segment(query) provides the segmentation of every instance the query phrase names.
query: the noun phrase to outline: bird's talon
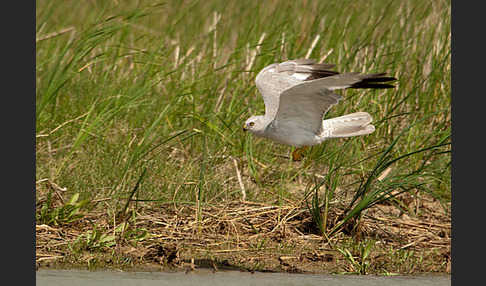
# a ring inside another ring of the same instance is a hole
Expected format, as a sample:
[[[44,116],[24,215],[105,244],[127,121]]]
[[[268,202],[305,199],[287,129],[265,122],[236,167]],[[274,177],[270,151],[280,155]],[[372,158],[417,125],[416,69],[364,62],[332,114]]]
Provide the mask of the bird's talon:
[[[303,147],[299,148],[296,148],[292,153],[292,160],[295,161],[300,161],[302,160],[304,151],[307,150],[307,147]]]

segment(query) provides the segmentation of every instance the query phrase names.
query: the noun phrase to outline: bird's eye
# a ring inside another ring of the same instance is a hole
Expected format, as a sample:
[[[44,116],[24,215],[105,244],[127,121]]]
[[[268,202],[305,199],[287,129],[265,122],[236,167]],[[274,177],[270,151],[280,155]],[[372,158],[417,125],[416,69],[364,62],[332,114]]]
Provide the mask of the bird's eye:
[[[249,125],[251,127],[252,127],[256,124],[254,122],[250,122]]]

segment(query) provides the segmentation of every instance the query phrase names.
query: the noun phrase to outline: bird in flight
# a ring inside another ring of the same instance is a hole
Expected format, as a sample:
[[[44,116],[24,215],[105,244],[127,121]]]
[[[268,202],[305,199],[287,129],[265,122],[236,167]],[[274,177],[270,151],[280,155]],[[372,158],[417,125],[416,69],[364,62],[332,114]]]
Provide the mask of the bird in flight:
[[[385,76],[387,73],[362,74],[357,72],[341,73],[331,70],[336,65],[332,64],[318,63],[311,59],[296,59],[270,65],[262,69],[255,78],[256,85],[263,98],[265,106],[265,115],[252,116],[246,120],[243,129],[259,137],[263,137],[279,143],[297,147],[292,153],[292,160],[299,161],[302,157],[302,153],[307,147],[319,144],[326,140],[333,138],[341,138],[371,134],[376,128],[371,124],[372,118],[367,112],[358,112],[324,120],[323,118],[330,108],[341,100],[342,96],[334,93],[335,90],[350,88],[394,88],[389,82],[397,78]]]

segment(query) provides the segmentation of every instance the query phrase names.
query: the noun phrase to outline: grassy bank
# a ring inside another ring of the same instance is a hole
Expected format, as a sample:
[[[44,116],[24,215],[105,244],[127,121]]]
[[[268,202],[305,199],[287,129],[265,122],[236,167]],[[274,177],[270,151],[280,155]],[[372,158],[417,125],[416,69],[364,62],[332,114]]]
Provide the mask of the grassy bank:
[[[445,272],[450,261],[450,42],[450,1],[431,1],[164,1],[37,1],[36,34],[36,125],[37,259],[40,265],[71,265],[119,267],[151,264],[178,267],[192,260],[206,260],[253,270],[383,273]],[[264,114],[263,102],[254,85],[254,77],[265,65],[289,59],[306,57],[337,64],[337,71],[386,72],[398,79],[397,88],[389,90],[349,90],[342,92],[345,99],[328,113],[328,118],[358,111],[367,111],[373,116],[376,131],[368,136],[328,141],[309,150],[302,162],[292,162],[289,157],[291,148],[253,137],[241,131],[242,124],[251,114]]]

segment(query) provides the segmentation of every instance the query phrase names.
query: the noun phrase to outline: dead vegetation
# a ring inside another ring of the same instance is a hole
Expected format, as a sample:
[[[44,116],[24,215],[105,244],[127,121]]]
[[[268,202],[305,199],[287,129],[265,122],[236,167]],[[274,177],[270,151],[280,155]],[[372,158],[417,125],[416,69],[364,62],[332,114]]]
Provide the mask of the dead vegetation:
[[[245,201],[236,201],[197,208],[191,205],[177,206],[170,204],[162,204],[157,207],[139,203],[127,216],[114,215],[102,210],[85,213],[83,218],[72,223],[55,226],[36,225],[36,262],[39,267],[71,267],[92,268],[101,267],[131,269],[193,270],[197,268],[210,268],[215,271],[229,269],[253,271],[277,271],[307,273],[330,273],[355,272],[364,258],[360,257],[359,248],[362,243],[372,241],[372,250],[370,257],[364,257],[369,263],[365,273],[384,274],[397,273],[450,272],[450,256],[451,224],[449,211],[432,198],[422,196],[419,200],[411,200],[410,205],[420,212],[415,215],[400,211],[388,202],[369,209],[357,223],[329,238],[319,235],[312,223],[310,215],[304,204],[279,206]],[[354,263],[345,258],[339,250],[348,249],[355,259]]]

